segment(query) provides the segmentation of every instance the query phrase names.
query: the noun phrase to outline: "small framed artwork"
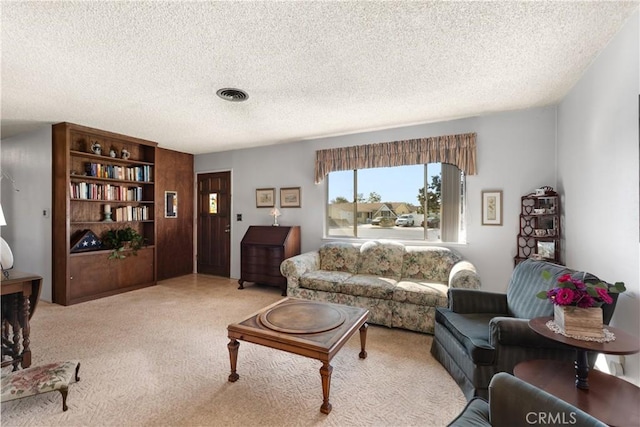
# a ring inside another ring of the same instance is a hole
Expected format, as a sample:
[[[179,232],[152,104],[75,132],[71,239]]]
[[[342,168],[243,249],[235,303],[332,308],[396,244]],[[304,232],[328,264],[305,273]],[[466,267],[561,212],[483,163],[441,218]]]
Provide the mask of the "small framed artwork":
[[[490,190],[488,191],[482,191],[482,225],[502,225],[502,190]]]
[[[262,188],[256,190],[256,208],[266,208],[275,206],[275,188]]]
[[[555,241],[537,241],[537,253],[540,257],[548,259],[555,259]]]
[[[178,199],[177,191],[165,191],[165,218],[177,218],[178,204],[177,197]]]
[[[288,188],[280,188],[280,205],[282,208],[289,207],[301,207],[301,191],[300,187],[292,187]]]

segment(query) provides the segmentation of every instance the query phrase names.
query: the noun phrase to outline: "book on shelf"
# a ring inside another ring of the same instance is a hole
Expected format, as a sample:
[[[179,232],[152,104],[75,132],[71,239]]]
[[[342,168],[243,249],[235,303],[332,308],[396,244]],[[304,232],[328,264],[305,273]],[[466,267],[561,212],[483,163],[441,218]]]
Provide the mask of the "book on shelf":
[[[124,180],[144,182],[152,182],[152,168],[150,165],[132,166],[108,165],[97,163],[85,163],[85,170],[86,176],[101,178]]]
[[[124,206],[116,208],[112,212],[112,216],[114,221],[118,222],[135,221],[144,221],[149,220],[149,208],[146,206]]]
[[[70,182],[70,196],[75,199],[94,200],[117,201],[142,201],[143,197],[143,186],[138,186],[132,187],[98,183],[84,182]]]

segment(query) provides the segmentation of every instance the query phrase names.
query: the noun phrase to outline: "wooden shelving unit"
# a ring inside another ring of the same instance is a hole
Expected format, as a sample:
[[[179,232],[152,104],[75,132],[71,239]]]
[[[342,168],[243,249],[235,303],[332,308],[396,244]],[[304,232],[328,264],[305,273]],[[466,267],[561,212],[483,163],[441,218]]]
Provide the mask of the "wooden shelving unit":
[[[155,196],[154,186],[156,143],[127,136],[68,123],[60,123],[53,126],[53,211],[53,302],[68,305],[156,284],[156,224],[154,216]],[[71,254],[71,242],[85,230],[90,230],[99,237],[107,230],[128,227],[133,228],[145,238],[146,246],[125,259],[109,259],[110,250],[105,249]],[[101,145],[104,154],[94,154],[90,147],[96,142]],[[118,221],[105,221],[108,208]],[[130,155],[123,159],[122,152],[125,148]],[[112,149],[115,153],[115,158],[108,155]]]
[[[560,253],[561,232],[560,219],[560,196],[548,186],[543,194],[531,193],[521,197],[520,229],[517,238],[517,253],[514,259],[516,265],[523,260],[530,258],[542,259],[561,264]]]

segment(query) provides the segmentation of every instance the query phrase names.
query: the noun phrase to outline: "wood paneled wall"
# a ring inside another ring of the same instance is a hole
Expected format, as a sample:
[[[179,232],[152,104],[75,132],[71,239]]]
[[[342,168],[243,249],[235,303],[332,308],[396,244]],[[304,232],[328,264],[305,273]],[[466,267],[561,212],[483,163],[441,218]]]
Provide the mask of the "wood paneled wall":
[[[156,174],[155,184],[156,196],[155,215],[157,227],[157,279],[161,280],[182,275],[193,273],[194,245],[193,233],[194,203],[194,155],[158,148],[156,154],[155,170]],[[177,218],[165,218],[165,191],[176,191],[178,195],[178,201]]]

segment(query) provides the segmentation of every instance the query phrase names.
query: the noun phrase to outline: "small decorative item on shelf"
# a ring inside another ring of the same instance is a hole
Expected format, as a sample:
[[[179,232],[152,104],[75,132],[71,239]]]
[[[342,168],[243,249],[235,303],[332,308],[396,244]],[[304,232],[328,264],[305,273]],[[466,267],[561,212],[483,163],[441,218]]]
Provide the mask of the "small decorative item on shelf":
[[[545,229],[535,229],[534,231],[535,235],[539,237],[546,236],[547,234],[547,230]]]
[[[277,218],[281,215],[280,211],[276,208],[272,208],[270,212],[270,215],[274,217],[274,221],[272,225],[273,226],[279,226]]]
[[[554,322],[563,334],[571,336],[575,338],[579,337],[604,338],[602,307],[600,306],[614,302],[610,294],[624,292],[626,288],[623,282],[616,282],[614,286],[603,282],[590,283],[574,278],[568,273],[559,277],[555,287],[547,291],[539,292],[536,296],[542,299],[549,299],[554,305]],[[543,278],[548,281],[552,275],[547,271],[543,271]]]
[[[122,259],[126,258],[127,254],[126,250],[128,249],[131,255],[137,255],[137,251],[145,245],[145,238],[134,229],[128,226],[126,228],[120,229],[112,229],[105,232],[102,237],[102,242],[107,248],[112,249],[108,259]]]
[[[99,155],[101,155],[102,151],[101,144],[96,140],[92,140],[91,143],[91,150],[94,154]]]
[[[117,157],[117,151],[113,148],[111,148],[109,154],[110,157],[115,158]]]
[[[125,160],[128,160],[130,158],[130,154],[128,150],[125,148],[126,149],[122,149],[121,154],[121,158]]]
[[[111,210],[111,206],[107,204],[105,204],[104,207],[104,222],[112,222],[112,217],[111,219],[112,214]]]
[[[75,253],[92,251],[102,249],[102,243],[95,233],[88,229],[84,229],[79,231],[72,236],[70,248],[70,253]]]

